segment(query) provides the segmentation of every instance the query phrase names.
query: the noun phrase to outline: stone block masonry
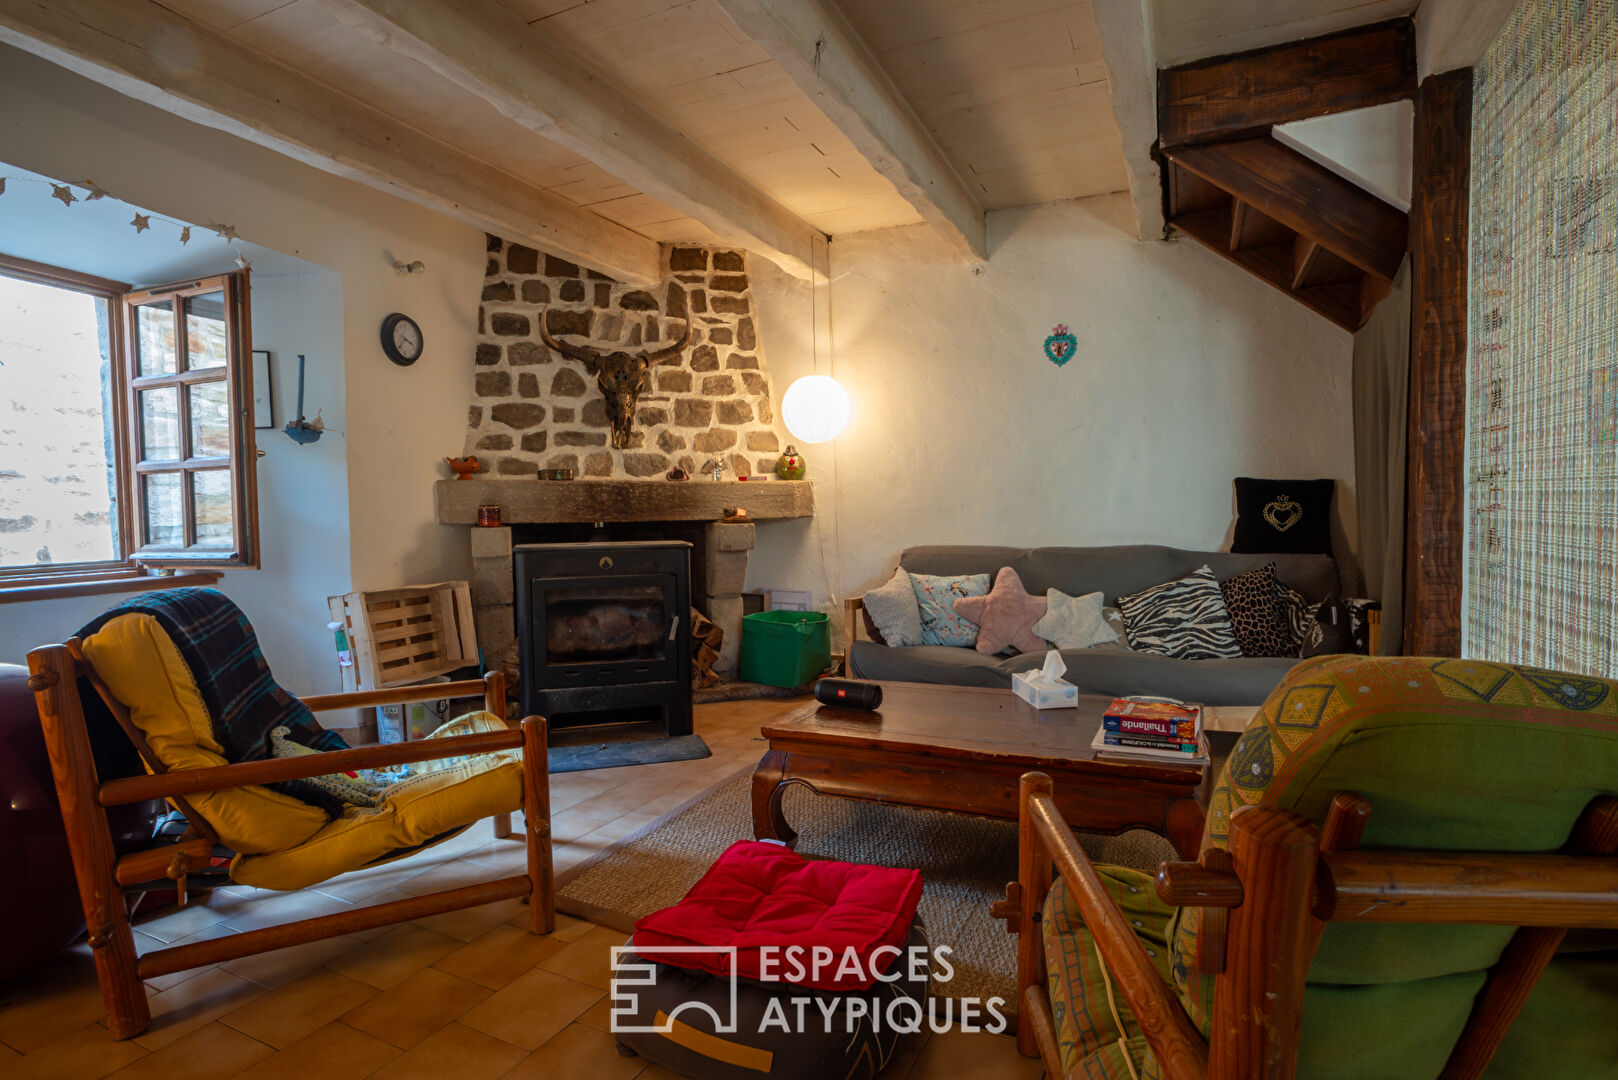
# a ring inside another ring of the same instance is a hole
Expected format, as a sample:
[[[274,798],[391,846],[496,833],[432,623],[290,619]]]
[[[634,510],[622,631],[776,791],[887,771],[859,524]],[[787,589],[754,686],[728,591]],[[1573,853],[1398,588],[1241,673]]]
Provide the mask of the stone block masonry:
[[[721,464],[729,476],[772,472],[786,436],[780,427],[755,316],[743,253],[688,246],[665,247],[664,278],[654,289],[625,285],[541,251],[491,236],[472,369],[473,390],[464,453],[479,456],[489,477],[533,477],[538,468],[572,468],[580,477],[655,479],[677,465],[698,476]],[[693,322],[690,342],[679,358],[657,365],[639,401],[630,447],[611,447],[609,422],[597,381],[582,364],[552,353],[539,339],[542,324],[555,336],[605,352],[634,351],[679,339],[687,318]]]

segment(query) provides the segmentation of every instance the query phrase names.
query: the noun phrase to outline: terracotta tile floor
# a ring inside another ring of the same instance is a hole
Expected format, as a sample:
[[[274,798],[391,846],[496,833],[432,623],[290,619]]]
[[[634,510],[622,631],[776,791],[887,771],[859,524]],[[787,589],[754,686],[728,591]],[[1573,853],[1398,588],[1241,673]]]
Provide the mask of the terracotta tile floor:
[[[624,936],[562,915],[552,935],[529,936],[524,906],[510,901],[184,972],[147,983],[154,1021],[145,1035],[119,1044],[108,1037],[88,949],[82,942],[46,966],[0,987],[0,1074],[11,1080],[132,1080],[149,1077],[165,1080],[536,1080],[564,1077],[663,1080],[672,1073],[616,1054],[607,1028],[606,951]],[[709,759],[552,776],[552,809],[558,874],[759,758],[759,726],[796,703],[764,700],[697,707],[696,727],[714,753]],[[519,839],[493,840],[490,825],[482,822],[459,837],[406,861],[336,879],[315,890],[284,894],[231,886],[194,905],[139,924],[136,948],[146,951],[179,941],[199,941],[283,921],[521,872],[526,862]],[[883,1075],[896,1079],[1039,1077],[1039,1063],[1020,1057],[1009,1037],[953,1032],[919,1037]]]

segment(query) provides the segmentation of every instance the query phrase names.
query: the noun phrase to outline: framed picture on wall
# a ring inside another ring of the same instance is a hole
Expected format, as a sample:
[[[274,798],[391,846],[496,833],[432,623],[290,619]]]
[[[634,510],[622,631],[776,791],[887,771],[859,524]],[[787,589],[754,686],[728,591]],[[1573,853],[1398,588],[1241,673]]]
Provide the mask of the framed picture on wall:
[[[269,351],[253,350],[252,355],[254,425],[256,429],[275,428],[271,371],[271,355]]]

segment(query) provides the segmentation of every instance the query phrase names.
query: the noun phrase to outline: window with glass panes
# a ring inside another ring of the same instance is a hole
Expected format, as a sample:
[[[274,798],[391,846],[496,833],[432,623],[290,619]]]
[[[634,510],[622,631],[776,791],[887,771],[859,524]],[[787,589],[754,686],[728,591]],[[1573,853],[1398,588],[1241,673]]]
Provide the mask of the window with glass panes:
[[[0,253],[0,519],[0,591],[141,575],[143,566],[257,566],[255,450],[251,414],[252,382],[247,272],[134,291],[129,285]]]
[[[243,523],[249,496],[241,490],[235,465],[242,457],[248,396],[240,391],[250,372],[235,360],[243,354],[244,314],[236,275],[194,282],[181,289],[132,293],[125,300],[130,338],[128,354],[134,523],[138,554],[146,561],[227,557],[245,547]]]

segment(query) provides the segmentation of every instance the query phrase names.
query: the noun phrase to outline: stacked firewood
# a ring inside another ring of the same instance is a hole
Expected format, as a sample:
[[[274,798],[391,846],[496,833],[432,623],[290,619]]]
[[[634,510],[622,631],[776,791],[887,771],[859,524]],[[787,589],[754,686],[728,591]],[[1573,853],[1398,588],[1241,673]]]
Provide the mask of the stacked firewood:
[[[694,690],[710,687],[722,681],[714,669],[714,665],[718,660],[724,637],[723,629],[694,608],[690,612],[692,635],[692,682]]]

